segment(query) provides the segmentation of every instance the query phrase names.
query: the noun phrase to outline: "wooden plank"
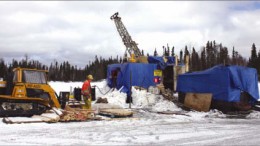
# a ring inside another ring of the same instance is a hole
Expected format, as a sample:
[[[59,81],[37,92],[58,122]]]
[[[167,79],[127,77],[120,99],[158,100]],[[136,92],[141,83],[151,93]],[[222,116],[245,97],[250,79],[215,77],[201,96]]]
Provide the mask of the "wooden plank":
[[[3,117],[3,122],[9,124],[14,124],[29,123],[39,123],[44,122],[42,119],[38,118],[24,117],[5,117],[4,119]]]
[[[101,115],[112,117],[129,117],[133,116],[133,112],[129,110],[123,109],[101,109],[99,112],[100,116]]]
[[[44,113],[40,115],[35,115],[31,117],[33,118],[37,118],[42,119],[42,121],[50,123],[55,123],[59,121],[60,120],[60,116],[55,113]]]
[[[7,117],[3,118],[3,122],[9,124],[13,124],[30,123],[38,123],[42,122],[53,123],[58,122],[60,118],[56,113],[44,113],[40,115],[34,115],[31,117]]]
[[[198,111],[202,111],[206,112],[209,111],[211,103],[212,98],[212,94],[210,93],[186,93],[185,99],[184,102],[184,106],[195,110]]]
[[[173,115],[181,115],[190,116],[185,113],[187,112],[179,111],[158,111],[160,112],[155,112],[159,114]]]

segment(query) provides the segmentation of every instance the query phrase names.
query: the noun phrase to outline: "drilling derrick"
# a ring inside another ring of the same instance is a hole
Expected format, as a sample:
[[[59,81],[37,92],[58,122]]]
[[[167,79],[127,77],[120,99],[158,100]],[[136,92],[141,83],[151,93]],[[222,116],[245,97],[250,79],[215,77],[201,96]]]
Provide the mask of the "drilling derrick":
[[[109,18],[112,20],[114,20],[117,30],[119,34],[122,39],[123,42],[126,47],[126,51],[130,54],[131,57],[131,54],[134,54],[136,58],[140,56],[141,56],[141,52],[137,45],[138,44],[134,41],[133,41],[126,28],[121,20],[121,17],[118,16],[118,12],[116,13]]]

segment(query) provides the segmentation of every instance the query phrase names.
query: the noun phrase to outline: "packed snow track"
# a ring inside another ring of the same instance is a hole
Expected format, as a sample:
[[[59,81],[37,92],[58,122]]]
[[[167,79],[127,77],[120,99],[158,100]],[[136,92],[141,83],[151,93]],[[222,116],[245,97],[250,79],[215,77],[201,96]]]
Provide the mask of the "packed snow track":
[[[214,112],[204,113],[190,112],[185,115],[168,115],[158,114],[140,110],[136,110],[133,118],[96,121],[82,122],[58,123],[49,124],[45,123],[21,124],[7,124],[1,123],[0,130],[0,145],[82,145],[170,145],[219,145],[254,145],[259,144],[260,140],[259,126],[260,119],[258,119],[260,114],[257,112],[251,114],[245,119],[226,118],[225,115]]]
[[[2,118],[0,118],[0,145],[259,145],[260,141],[260,112],[255,111],[244,117],[231,118],[221,112],[214,110],[207,112],[191,112],[184,111],[176,106],[173,102],[163,100],[159,97],[144,91],[133,90],[133,103],[132,107],[134,112],[134,116],[130,118],[112,119],[107,119],[100,121],[74,122],[63,123],[63,122],[49,124],[45,123],[15,124],[6,124],[2,122]],[[96,94],[97,97],[106,97],[110,103],[120,106],[127,109],[129,105],[125,103],[126,95],[115,90],[104,95],[98,92]],[[51,85],[58,94],[61,91],[68,91],[72,88],[81,86],[82,82],[75,83],[51,82]],[[105,93],[109,89],[104,81],[92,83],[98,87]],[[184,114],[158,114],[157,111],[171,111]]]

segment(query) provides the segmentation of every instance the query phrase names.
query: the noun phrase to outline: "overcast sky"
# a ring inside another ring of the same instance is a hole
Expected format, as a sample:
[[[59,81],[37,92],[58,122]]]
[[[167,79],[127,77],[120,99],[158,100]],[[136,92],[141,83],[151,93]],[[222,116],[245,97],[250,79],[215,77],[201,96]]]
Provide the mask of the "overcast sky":
[[[189,48],[194,46],[197,51],[201,50],[208,40],[217,42],[229,48],[230,56],[233,45],[240,54],[245,57],[249,57],[252,44],[255,43],[258,50],[260,45],[260,2],[244,1],[231,1],[227,2],[221,1],[138,1],[79,1],[75,2],[71,1],[13,1],[9,2],[5,1],[0,1],[0,58],[2,58],[7,62],[14,58],[18,60],[23,59],[26,53],[30,59],[34,59],[48,65],[55,60],[60,62],[64,61],[68,61],[73,65],[83,67],[95,58],[95,54],[104,58],[123,56],[125,48],[113,22],[109,17],[117,11],[132,38],[132,39],[138,43],[139,48],[144,50],[145,54],[153,54],[155,47],[160,55],[162,55],[162,46],[166,46],[168,42],[170,47],[174,46],[176,54],[187,45]]]

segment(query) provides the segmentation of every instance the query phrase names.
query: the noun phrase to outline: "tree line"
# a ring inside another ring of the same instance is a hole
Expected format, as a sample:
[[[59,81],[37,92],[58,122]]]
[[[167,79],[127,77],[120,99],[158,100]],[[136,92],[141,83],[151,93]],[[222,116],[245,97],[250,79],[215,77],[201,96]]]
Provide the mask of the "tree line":
[[[197,51],[194,47],[190,48],[186,46],[179,53],[175,54],[175,50],[174,46],[170,49],[169,45],[165,46],[162,46],[163,54],[161,55],[158,54],[155,48],[153,56],[174,56],[178,55],[179,62],[184,64],[185,62],[184,56],[188,55],[189,59],[190,71],[199,71],[204,70],[219,64],[247,66],[252,67],[257,69],[258,73],[260,72],[260,49],[258,53],[254,43],[251,48],[251,55],[249,60],[245,59],[239,52],[235,50],[233,46],[231,55],[229,55],[228,48],[222,45],[222,43],[216,43],[216,41],[208,41],[201,49]],[[36,60],[29,60],[26,54],[23,60],[19,61],[13,59],[11,63],[6,64],[4,60],[0,58],[0,77],[5,79],[12,69],[17,67],[28,68],[34,68],[44,70],[48,70],[48,76],[49,80],[54,81],[83,81],[86,79],[86,75],[91,74],[94,76],[94,80],[98,80],[106,78],[107,68],[109,64],[121,63],[124,62],[122,58],[117,56],[116,58],[110,57],[107,59],[100,57],[96,55],[94,60],[89,62],[84,68],[80,68],[75,65],[71,65],[68,61],[65,61],[60,63],[57,61],[53,61],[49,66],[45,65],[40,62]],[[144,54],[143,51],[142,49],[142,54]],[[149,56],[149,54],[146,55]]]
[[[14,58],[8,66],[3,59],[0,59],[0,77],[7,81],[8,75],[9,74],[10,74],[14,68],[18,67],[25,68],[32,68],[42,70],[48,70],[48,79],[52,81],[82,81],[86,80],[86,76],[91,73],[94,77],[94,80],[98,80],[106,78],[107,65],[122,62],[122,58],[115,57],[117,58],[110,57],[107,59],[103,59],[105,58],[95,56],[95,60],[86,65],[84,68],[80,68],[75,65],[72,65],[67,61],[60,63],[57,61],[52,62],[49,67],[43,64],[36,60],[28,60],[26,55],[25,58],[20,61],[14,60]]]
[[[247,66],[248,62],[244,57],[235,50],[235,47],[233,47],[232,54],[233,55],[229,56],[228,48],[222,45],[222,43],[216,43],[216,41],[208,41],[205,46],[204,46],[198,51],[193,47],[188,49],[187,45],[186,47],[185,45],[184,51],[180,50],[179,54],[175,54],[174,47],[174,45],[170,50],[170,48],[167,43],[167,47],[163,46],[163,50],[164,50],[163,56],[175,56],[177,55],[181,64],[187,63],[184,57],[187,55],[189,56],[189,63],[190,71],[199,71],[207,69],[219,64],[230,65],[234,65]],[[154,56],[158,56],[157,50],[155,48],[154,55]]]

